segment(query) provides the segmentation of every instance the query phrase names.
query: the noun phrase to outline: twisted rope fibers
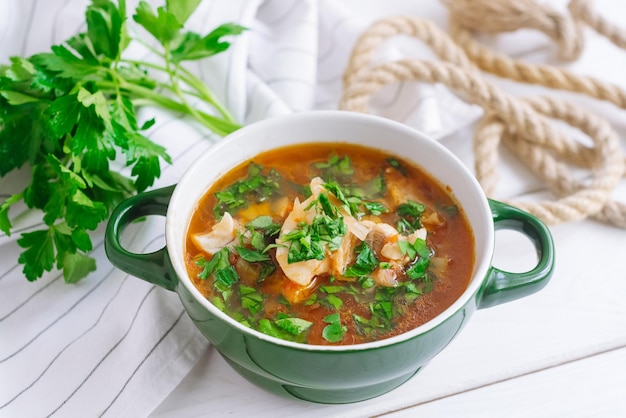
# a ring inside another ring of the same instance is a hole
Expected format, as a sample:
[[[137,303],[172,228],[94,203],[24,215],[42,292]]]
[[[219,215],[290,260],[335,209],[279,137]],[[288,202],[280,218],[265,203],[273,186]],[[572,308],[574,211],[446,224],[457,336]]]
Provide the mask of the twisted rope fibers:
[[[567,16],[532,0],[442,0],[450,11],[450,36],[428,20],[405,16],[387,18],[374,23],[357,41],[343,76],[344,88],[339,108],[366,113],[371,96],[388,84],[406,81],[441,83],[468,102],[481,106],[485,110],[473,140],[476,176],[488,196],[494,194],[497,183],[498,146],[504,144],[549,186],[556,199],[538,202],[509,201],[514,205],[533,213],[549,224],[578,221],[589,217],[626,229],[626,204],[611,199],[624,173],[625,159],[617,135],[607,120],[564,101],[548,97],[515,98],[483,78],[482,70],[500,77],[588,95],[626,109],[626,92],[619,87],[590,77],[577,75],[557,67],[536,65],[515,60],[490,50],[477,42],[472,34],[477,28],[486,33],[496,33],[528,28],[540,30],[556,42],[564,60],[572,61],[580,56],[584,43],[582,27],[588,25],[620,47],[626,48],[626,34],[593,12],[589,0],[571,0]],[[410,59],[371,65],[371,57],[388,39],[400,35],[408,35],[420,39],[434,51],[441,61]],[[558,119],[578,129],[591,139],[592,146],[583,145],[556,127],[550,119]],[[581,181],[571,168],[588,170],[588,178]]]

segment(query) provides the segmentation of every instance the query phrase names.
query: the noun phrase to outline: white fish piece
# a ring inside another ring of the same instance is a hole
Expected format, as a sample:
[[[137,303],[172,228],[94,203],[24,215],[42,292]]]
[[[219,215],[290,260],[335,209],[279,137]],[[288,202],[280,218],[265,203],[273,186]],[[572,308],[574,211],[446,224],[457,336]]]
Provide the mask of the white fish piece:
[[[386,287],[394,287],[398,286],[397,275],[398,277],[397,271],[392,268],[385,269],[377,268],[371,275],[372,279],[379,285]]]
[[[380,251],[380,255],[391,261],[401,261],[405,263],[409,261],[407,257],[403,254],[398,243],[400,241],[405,241],[407,240],[403,237],[394,242],[390,242],[383,245]]]
[[[423,240],[426,240],[427,236],[427,229],[425,228],[420,228],[407,236],[406,238],[410,243],[414,243],[417,238],[419,238]]]
[[[322,260],[317,259],[300,261],[295,263],[288,263],[288,244],[281,240],[281,237],[295,229],[299,223],[303,221],[310,224],[317,213],[314,207],[307,209],[313,201],[319,197],[320,193],[325,191],[323,186],[324,182],[320,177],[316,177],[311,180],[310,184],[311,196],[301,203],[297,197],[294,201],[293,209],[286,218],[282,225],[280,235],[276,242],[280,245],[276,251],[276,259],[279,265],[288,279],[302,286],[308,286],[315,276],[329,271],[330,263],[327,257]]]
[[[352,232],[348,231],[344,237],[341,246],[331,253],[330,262],[330,272],[332,275],[339,276],[343,275],[348,265],[352,263],[355,257],[354,253],[354,249],[361,241]]]
[[[299,223],[309,218],[313,218],[315,214],[315,208],[306,209],[317,196],[314,194],[301,203],[298,198],[295,199],[293,208],[282,225],[280,235],[276,242],[280,245],[276,250],[276,259],[279,265],[288,279],[302,286],[308,286],[315,276],[328,271],[328,259],[319,260],[315,259],[302,261],[291,263],[288,262],[288,244],[281,240],[281,237],[295,229]]]
[[[404,241],[408,242],[412,244],[419,238],[425,240],[427,236],[427,231],[424,227],[415,231],[411,234],[406,237],[402,235],[398,235],[396,242],[388,242],[381,247],[380,254],[390,260],[397,261],[401,261],[406,264],[410,260],[404,255],[400,249],[399,242]]]
[[[374,222],[365,220],[364,221],[360,221],[353,217],[351,213],[346,209],[341,201],[330,192],[329,197],[330,201],[338,207],[339,207],[339,213],[343,216],[347,229],[353,234],[361,241],[364,241],[371,230],[371,229],[375,224]]]
[[[342,208],[341,213],[344,217],[344,221],[349,231],[357,237],[360,241],[364,241],[371,230],[371,226],[367,222],[374,224],[370,221],[359,221],[344,210]]]
[[[195,234],[191,236],[192,242],[201,250],[211,255],[217,253],[218,251],[234,242],[236,238],[239,225],[228,212],[225,212],[220,221],[214,226],[210,232],[203,234]]]
[[[394,243],[400,235],[398,231],[392,226],[386,223],[375,223],[368,221],[367,225],[373,224],[366,238],[367,243],[376,254],[380,254],[383,247],[390,243]]]
[[[312,195],[312,196],[315,200],[319,195],[321,193],[326,190],[323,186],[324,182],[322,178],[318,177],[316,177],[311,180],[310,184],[310,188]]]

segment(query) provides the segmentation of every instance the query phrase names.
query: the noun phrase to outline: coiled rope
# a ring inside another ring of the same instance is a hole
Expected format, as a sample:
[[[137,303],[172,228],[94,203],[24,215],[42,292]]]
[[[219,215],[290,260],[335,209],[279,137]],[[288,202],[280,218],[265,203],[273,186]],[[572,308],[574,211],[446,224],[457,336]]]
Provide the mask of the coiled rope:
[[[582,24],[590,26],[622,48],[626,48],[626,34],[591,11],[590,0],[572,0],[569,6],[570,14],[564,15],[533,0],[442,0],[450,12],[450,36],[428,20],[408,16],[390,17],[374,23],[357,41],[343,76],[344,88],[339,108],[367,113],[370,98],[385,85],[405,81],[442,83],[466,101],[481,106],[485,111],[474,138],[475,168],[476,176],[488,196],[492,197],[498,181],[498,148],[501,143],[506,146],[550,187],[556,199],[537,202],[513,201],[508,202],[534,214],[550,224],[578,221],[590,217],[626,229],[626,204],[611,199],[625,171],[625,158],[616,133],[607,120],[564,101],[548,97],[516,98],[484,79],[481,70],[514,80],[588,95],[626,109],[626,92],[621,88],[590,77],[580,76],[556,67],[531,64],[509,58],[485,47],[474,39],[473,31],[496,33],[528,28],[542,31],[557,43],[563,59],[572,61],[579,56],[583,48]],[[436,53],[440,61],[412,59],[395,61],[372,65],[372,56],[390,37],[408,35],[420,39]],[[581,144],[556,126],[550,119],[558,119],[580,130],[592,140],[591,147]],[[585,169],[589,174],[583,179],[573,171]]]

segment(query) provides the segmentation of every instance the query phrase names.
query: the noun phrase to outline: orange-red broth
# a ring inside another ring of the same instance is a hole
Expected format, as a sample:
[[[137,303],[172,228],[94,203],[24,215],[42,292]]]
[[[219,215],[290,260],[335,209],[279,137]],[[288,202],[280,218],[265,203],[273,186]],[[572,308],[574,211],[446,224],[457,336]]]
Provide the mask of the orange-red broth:
[[[262,203],[253,202],[246,208],[231,214],[235,220],[242,213],[249,218],[260,215],[271,215],[274,221],[280,224],[291,209],[294,199],[298,196],[301,202],[305,198],[292,184],[308,185],[312,177],[319,176],[321,171],[314,166],[328,161],[331,155],[349,158],[354,172],[350,180],[357,185],[366,183],[383,174],[387,190],[385,196],[376,200],[385,204],[390,211],[377,216],[367,215],[363,218],[395,224],[399,216],[393,212],[400,200],[412,199],[426,206],[422,221],[429,231],[426,241],[435,258],[448,260],[445,269],[429,266],[428,280],[419,281],[420,296],[407,299],[402,296],[393,296],[393,289],[384,290],[379,285],[363,290],[355,278],[344,279],[327,274],[316,277],[313,287],[305,289],[287,279],[278,266],[272,275],[257,283],[255,278],[243,271],[227,304],[226,313],[256,329],[262,317],[273,321],[280,315],[304,319],[313,323],[304,333],[293,340],[320,345],[332,344],[322,337],[323,329],[330,324],[323,319],[338,311],[344,333],[341,341],[332,343],[346,345],[387,338],[410,330],[432,319],[452,304],[465,290],[471,277],[475,256],[473,233],[463,212],[451,195],[449,190],[416,166],[391,155],[364,147],[347,144],[306,144],[286,147],[263,153],[235,168],[219,179],[199,202],[188,228],[185,253],[187,270],[194,284],[208,300],[221,296],[213,286],[213,276],[204,280],[197,277],[201,269],[195,261],[201,256],[211,258],[198,250],[190,238],[191,234],[208,232],[217,221],[213,210],[217,202],[215,193],[246,177],[250,162],[264,166],[265,172],[271,167],[281,175],[281,191],[274,199],[287,198],[289,203],[287,213],[270,213],[272,207],[278,206],[270,199]],[[355,323],[355,314],[364,319],[372,319],[372,308],[377,302],[376,289],[393,302],[395,315],[384,328]],[[240,284],[257,288],[263,296],[263,309],[255,315],[241,307],[237,289]],[[323,301],[328,294],[319,290],[327,285],[348,286],[361,292],[358,298],[346,292],[333,293],[343,301],[339,309]],[[235,266],[238,257],[234,252],[229,261]],[[389,161],[399,161],[400,167],[393,167]],[[411,279],[402,276],[400,283]],[[268,252],[273,257],[275,249]],[[301,301],[288,303],[296,298]]]

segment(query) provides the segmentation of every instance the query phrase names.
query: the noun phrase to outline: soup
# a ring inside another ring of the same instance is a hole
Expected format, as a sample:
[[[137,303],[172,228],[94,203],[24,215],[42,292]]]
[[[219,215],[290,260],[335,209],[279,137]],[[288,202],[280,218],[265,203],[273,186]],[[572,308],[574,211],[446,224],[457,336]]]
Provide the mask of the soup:
[[[260,154],[222,176],[200,200],[192,216],[186,236],[185,261],[188,272],[198,290],[217,307],[242,324],[278,338],[316,345],[364,343],[391,337],[422,325],[449,307],[465,290],[472,274],[475,256],[473,234],[466,217],[449,190],[415,165],[379,150],[341,143],[318,143],[285,147]]]

